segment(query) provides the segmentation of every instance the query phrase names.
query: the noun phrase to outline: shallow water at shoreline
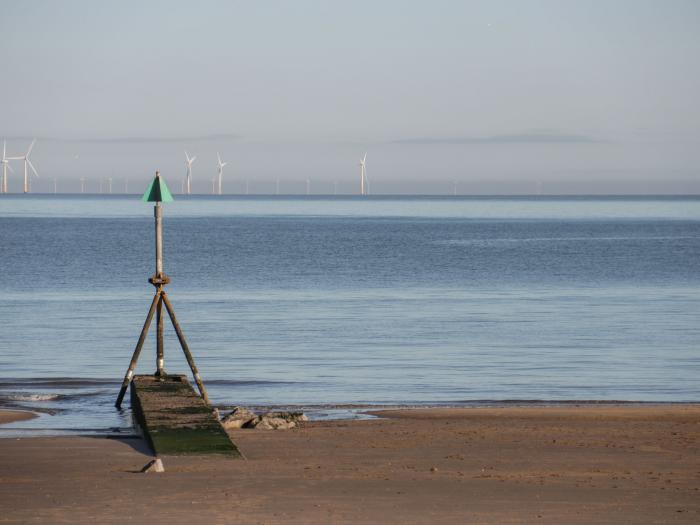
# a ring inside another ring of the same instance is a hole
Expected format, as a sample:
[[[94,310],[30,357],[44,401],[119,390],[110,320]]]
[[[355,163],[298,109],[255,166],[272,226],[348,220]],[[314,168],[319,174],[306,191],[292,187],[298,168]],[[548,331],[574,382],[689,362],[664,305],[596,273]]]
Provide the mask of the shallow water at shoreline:
[[[0,438],[94,435],[121,437],[135,435],[131,410],[127,402],[119,411],[113,408],[114,391],[89,394],[72,406],[62,401],[71,397],[54,394],[32,394],[9,396],[0,401],[0,409],[21,410],[34,413],[36,418],[16,421],[0,425]],[[283,404],[263,405],[246,405],[257,414],[272,411],[300,411],[305,413],[311,421],[340,420],[359,420],[374,419],[376,411],[399,409],[491,408],[577,407],[630,406],[669,406],[690,405],[696,403],[623,401],[617,400],[569,400],[551,401],[518,399],[514,400],[478,400],[435,403],[385,404],[380,403],[362,404],[296,405]],[[217,408],[223,416],[237,405],[216,404]],[[77,400],[83,396],[75,395],[71,398]]]

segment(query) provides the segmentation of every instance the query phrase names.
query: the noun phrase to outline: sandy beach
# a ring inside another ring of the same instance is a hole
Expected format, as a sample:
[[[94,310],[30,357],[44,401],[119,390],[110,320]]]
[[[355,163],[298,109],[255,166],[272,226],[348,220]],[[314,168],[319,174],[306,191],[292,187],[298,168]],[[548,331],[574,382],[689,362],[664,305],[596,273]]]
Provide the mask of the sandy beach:
[[[306,423],[303,428],[286,431],[237,430],[231,433],[247,460],[164,456],[165,474],[138,473],[151,456],[141,440],[76,437],[5,439],[0,442],[0,523],[192,523],[195,519],[202,523],[553,523],[698,523],[700,519],[700,405],[650,406],[617,405],[607,406],[416,410],[384,411],[382,419]]]

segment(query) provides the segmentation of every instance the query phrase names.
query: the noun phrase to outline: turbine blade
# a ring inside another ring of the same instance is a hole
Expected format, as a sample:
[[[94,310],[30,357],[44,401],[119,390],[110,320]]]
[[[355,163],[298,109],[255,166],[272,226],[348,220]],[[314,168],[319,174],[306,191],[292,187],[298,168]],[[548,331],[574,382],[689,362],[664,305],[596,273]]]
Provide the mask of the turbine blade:
[[[219,154],[217,151],[217,156],[218,162],[221,166],[222,161],[221,163],[221,159]]]
[[[39,176],[36,170],[29,159],[27,157],[25,160],[30,167],[32,171],[33,171],[37,178],[39,178]]]
[[[363,158],[363,165],[366,161],[367,152],[366,152]]]
[[[14,173],[14,170],[8,162],[7,164],[7,168],[8,168],[10,172]]]
[[[26,157],[28,157],[29,156],[36,141],[36,139],[33,139],[25,156]]]
[[[186,162],[189,163],[190,163],[190,159],[188,154],[186,150],[184,152],[186,156]]]

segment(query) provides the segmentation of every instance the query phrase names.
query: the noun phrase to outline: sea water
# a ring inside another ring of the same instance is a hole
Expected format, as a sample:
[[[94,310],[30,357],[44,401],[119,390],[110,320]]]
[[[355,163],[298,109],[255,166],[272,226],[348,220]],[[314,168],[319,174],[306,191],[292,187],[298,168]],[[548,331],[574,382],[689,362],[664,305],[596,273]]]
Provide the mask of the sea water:
[[[362,197],[179,196],[164,206],[165,270],[173,282],[166,287],[213,402],[219,406],[301,407],[320,417],[351,417],[357,407],[384,405],[453,405],[519,402],[629,401],[636,402],[700,402],[700,199],[695,197]],[[0,406],[41,410],[41,418],[5,426],[0,436],[18,433],[107,432],[129,428],[128,402],[122,412],[112,407],[154,293],[146,278],[154,273],[153,209],[136,196],[0,195]],[[189,371],[171,327],[166,324],[166,372],[183,373]],[[155,341],[152,333],[141,355],[137,373],[152,373],[155,368]]]

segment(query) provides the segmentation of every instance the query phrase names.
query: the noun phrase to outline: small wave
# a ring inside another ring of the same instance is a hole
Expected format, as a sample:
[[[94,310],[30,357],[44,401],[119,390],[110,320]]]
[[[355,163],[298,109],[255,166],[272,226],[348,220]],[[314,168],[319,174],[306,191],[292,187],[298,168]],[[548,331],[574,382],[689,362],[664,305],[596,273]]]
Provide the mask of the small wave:
[[[58,399],[63,396],[60,394],[44,394],[22,393],[14,393],[12,394],[7,394],[2,396],[5,400],[12,401],[21,401],[38,402],[53,401]]]
[[[41,377],[35,378],[14,378],[0,379],[0,389],[15,388],[30,388],[34,387],[47,388],[76,389],[90,387],[102,387],[112,385],[119,385],[120,381],[116,379],[88,378],[81,378],[59,377],[55,378]]]
[[[492,245],[496,244],[519,243],[565,242],[607,242],[630,241],[642,241],[653,240],[668,241],[696,239],[696,236],[669,236],[627,236],[573,237],[534,237],[512,238],[488,238],[456,239],[436,240],[431,243],[437,245],[460,246],[483,245],[487,244]]]
[[[286,381],[264,380],[239,380],[211,379],[205,381],[206,385],[231,386],[229,387],[246,386],[280,385],[285,385],[296,384],[299,382],[293,381]]]
[[[0,405],[14,405],[21,406],[24,404],[58,402],[65,403],[72,403],[79,402],[86,398],[94,397],[103,395],[107,392],[105,390],[98,391],[75,393],[67,393],[25,392],[6,392],[0,393]]]

